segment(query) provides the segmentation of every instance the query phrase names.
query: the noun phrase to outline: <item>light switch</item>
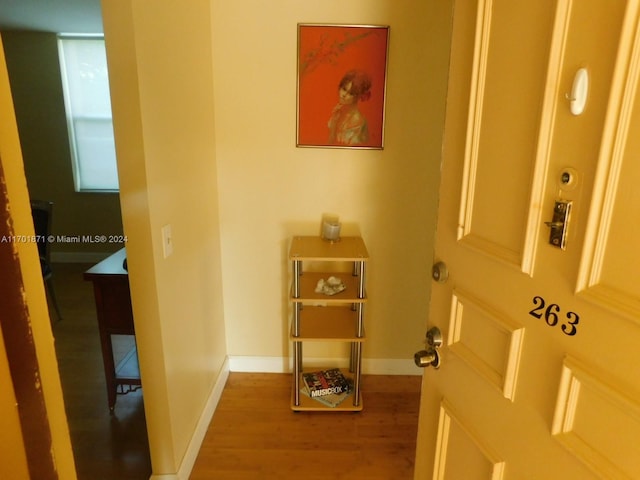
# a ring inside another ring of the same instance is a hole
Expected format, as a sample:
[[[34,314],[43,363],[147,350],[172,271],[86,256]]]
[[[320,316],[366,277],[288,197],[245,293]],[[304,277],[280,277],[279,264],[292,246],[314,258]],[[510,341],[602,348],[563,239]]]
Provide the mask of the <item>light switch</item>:
[[[163,226],[161,230],[162,236],[162,240],[163,256],[165,259],[172,254],[173,250],[173,243],[171,229],[171,224],[166,224],[168,225]]]

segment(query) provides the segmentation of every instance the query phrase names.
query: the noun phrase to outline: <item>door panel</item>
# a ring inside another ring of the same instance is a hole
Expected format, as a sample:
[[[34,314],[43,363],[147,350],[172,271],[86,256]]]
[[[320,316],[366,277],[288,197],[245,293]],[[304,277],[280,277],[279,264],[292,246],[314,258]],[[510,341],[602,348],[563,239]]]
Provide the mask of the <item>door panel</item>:
[[[637,478],[640,471],[640,444],[636,441],[630,442],[620,441],[620,432],[625,432],[631,438],[640,439],[640,410],[638,404],[624,393],[606,383],[606,372],[598,372],[572,358],[566,358],[563,367],[563,373],[552,430],[559,442],[606,478],[631,479]]]
[[[499,480],[503,479],[504,463],[497,456],[472,429],[467,423],[456,415],[449,404],[443,403],[440,409],[438,430],[437,461],[434,471],[434,479],[443,480]]]
[[[510,318],[492,307],[469,295],[456,290],[453,294],[449,327],[449,337],[447,343],[451,351],[463,360],[490,384],[498,389],[504,397],[510,399],[514,398],[520,360],[523,345],[524,329],[521,324],[515,322]]]
[[[449,281],[433,285],[428,326],[437,325],[444,334],[440,369],[424,371],[415,478],[475,478],[592,480],[598,478],[640,479],[640,364],[637,353],[640,342],[640,221],[640,163],[640,101],[636,92],[640,79],[640,0],[552,0],[540,1],[480,0],[456,2],[455,9],[435,260],[448,264]],[[572,201],[565,250],[549,244],[550,227],[555,201]],[[574,76],[581,67],[589,72],[589,90],[585,112],[576,116],[569,109]],[[463,458],[476,459],[465,466]]]
[[[478,2],[470,104],[468,118],[459,238],[464,242],[486,253],[516,265],[522,264],[527,215],[521,213],[527,211],[530,194],[530,181],[535,159],[533,155],[539,122],[539,102],[544,90],[547,50],[553,18],[550,2],[529,2],[519,12],[511,2],[489,0]],[[518,76],[512,75],[513,71],[521,72]]]
[[[637,238],[638,224],[637,213],[640,209],[640,191],[637,187],[637,180],[640,176],[640,137],[637,133],[640,129],[640,97],[637,90],[640,79],[640,26],[637,15],[632,10],[637,5],[631,5],[624,27],[629,42],[622,42],[620,55],[621,61],[627,68],[620,68],[613,84],[614,91],[618,94],[611,99],[601,152],[598,179],[594,188],[593,205],[582,258],[578,287],[585,297],[595,301],[606,308],[614,309],[637,323],[640,318],[640,293],[637,287],[640,283],[640,251],[631,240]],[[616,209],[616,205],[625,205],[626,209]]]

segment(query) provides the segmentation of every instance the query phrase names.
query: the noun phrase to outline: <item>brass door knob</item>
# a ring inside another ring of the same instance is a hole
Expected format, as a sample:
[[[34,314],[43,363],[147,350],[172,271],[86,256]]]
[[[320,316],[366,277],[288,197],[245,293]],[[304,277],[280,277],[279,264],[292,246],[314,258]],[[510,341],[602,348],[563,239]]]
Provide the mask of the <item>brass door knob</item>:
[[[417,366],[421,368],[432,366],[437,369],[440,365],[440,357],[438,350],[443,343],[442,333],[438,327],[434,326],[427,331],[426,336],[427,349],[418,351],[414,355],[414,361]]]
[[[419,351],[414,354],[414,361],[416,365],[421,368],[432,366],[437,369],[440,365],[440,356],[436,349],[430,346],[427,350],[423,350]]]

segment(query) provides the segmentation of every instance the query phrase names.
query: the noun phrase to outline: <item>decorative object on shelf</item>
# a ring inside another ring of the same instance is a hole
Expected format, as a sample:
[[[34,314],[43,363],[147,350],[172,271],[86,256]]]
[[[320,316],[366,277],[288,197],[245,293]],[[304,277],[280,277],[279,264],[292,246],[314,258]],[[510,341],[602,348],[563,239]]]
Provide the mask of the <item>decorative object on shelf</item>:
[[[322,227],[322,239],[333,242],[339,241],[340,236],[341,224],[337,221],[324,221]]]
[[[331,242],[336,242],[340,240],[340,236],[341,224],[338,215],[332,214],[323,214],[321,225],[321,239]]]
[[[346,285],[342,281],[342,280],[334,276],[330,276],[326,281],[322,278],[317,282],[315,292],[331,296],[341,292],[346,289]]]
[[[298,24],[297,109],[297,147],[310,147],[383,149],[384,118],[389,30],[389,26],[312,24]]]

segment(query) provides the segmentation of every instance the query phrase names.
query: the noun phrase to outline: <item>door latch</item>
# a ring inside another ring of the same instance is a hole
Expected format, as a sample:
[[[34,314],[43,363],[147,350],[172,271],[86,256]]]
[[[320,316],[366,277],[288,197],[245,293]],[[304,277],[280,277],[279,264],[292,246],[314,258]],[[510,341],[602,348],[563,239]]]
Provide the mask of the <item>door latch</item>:
[[[554,207],[554,209],[552,221],[544,223],[550,228],[549,244],[565,250],[566,248],[566,239],[568,230],[568,226],[572,205],[572,201],[564,200],[556,200]]]
[[[441,331],[435,326],[427,331],[426,338],[427,347],[426,350],[422,350],[415,353],[414,357],[414,361],[417,366],[422,368],[432,366],[437,369],[440,365],[440,356],[438,352],[439,347],[443,344]]]

